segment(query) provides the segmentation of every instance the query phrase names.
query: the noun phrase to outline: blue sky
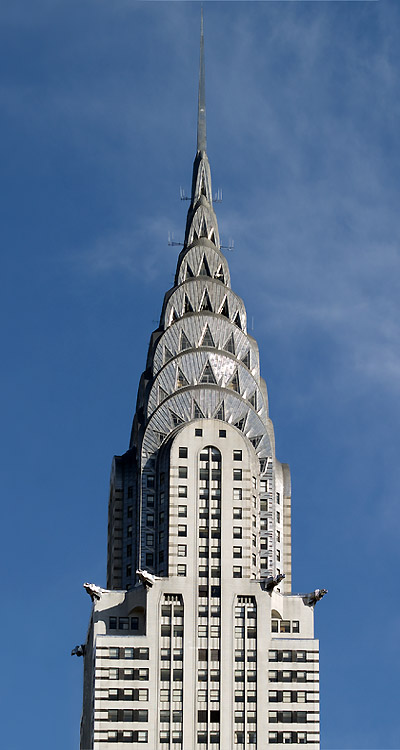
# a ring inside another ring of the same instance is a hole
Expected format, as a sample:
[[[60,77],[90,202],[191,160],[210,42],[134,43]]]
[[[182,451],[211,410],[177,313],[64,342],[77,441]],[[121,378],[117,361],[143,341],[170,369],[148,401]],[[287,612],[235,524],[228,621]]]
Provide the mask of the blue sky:
[[[125,452],[150,333],[157,325],[163,295],[172,282],[178,250],[167,245],[168,230],[182,239],[187,205],[179,201],[179,186],[189,189],[195,145],[199,20],[199,3],[114,0],[13,0],[0,8],[0,54],[2,273],[2,405],[3,572],[2,743],[7,750],[26,750],[28,725],[30,750],[70,750],[78,746],[83,664],[68,653],[84,640],[91,604],[81,585],[85,579],[105,585],[108,480],[112,455]],[[293,488],[293,559],[295,592],[327,587],[330,594],[316,607],[316,631],[321,640],[322,749],[327,750],[399,750],[398,673],[400,610],[398,591],[399,549],[399,213],[400,5],[397,0],[373,2],[205,2],[208,144],[214,187],[224,189],[224,202],[217,207],[222,242],[234,239],[236,249],[229,256],[233,287],[244,299],[260,348],[262,371],[267,382],[279,458],[291,465]]]

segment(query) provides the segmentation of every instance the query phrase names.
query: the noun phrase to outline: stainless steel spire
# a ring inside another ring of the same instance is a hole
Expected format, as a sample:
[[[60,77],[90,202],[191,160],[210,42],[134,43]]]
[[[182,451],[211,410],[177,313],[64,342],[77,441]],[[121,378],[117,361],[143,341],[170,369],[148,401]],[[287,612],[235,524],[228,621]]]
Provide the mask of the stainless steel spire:
[[[197,152],[206,151],[206,116],[205,93],[205,75],[204,52],[204,39],[203,16],[203,8],[201,8],[201,23],[200,46],[200,58],[199,81],[198,106],[197,140]]]

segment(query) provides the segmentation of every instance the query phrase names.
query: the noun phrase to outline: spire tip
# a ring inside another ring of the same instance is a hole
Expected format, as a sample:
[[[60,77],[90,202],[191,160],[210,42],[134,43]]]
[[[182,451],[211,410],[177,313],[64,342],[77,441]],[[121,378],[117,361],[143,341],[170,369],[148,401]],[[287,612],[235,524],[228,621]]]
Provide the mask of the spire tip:
[[[200,58],[199,81],[198,106],[197,138],[197,151],[206,151],[206,117],[205,94],[205,75],[204,52],[204,34],[203,11],[203,6],[201,6],[201,19],[200,42]]]

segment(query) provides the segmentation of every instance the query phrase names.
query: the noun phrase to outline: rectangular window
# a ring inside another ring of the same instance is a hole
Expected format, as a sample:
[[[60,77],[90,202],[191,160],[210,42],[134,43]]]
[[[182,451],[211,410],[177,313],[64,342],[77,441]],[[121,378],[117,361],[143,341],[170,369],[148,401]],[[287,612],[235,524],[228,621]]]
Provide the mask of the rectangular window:
[[[152,533],[147,533],[146,536],[146,545],[152,547],[154,544],[154,534]]]
[[[280,632],[283,633],[290,633],[291,631],[291,626],[290,621],[281,620],[280,623]]]
[[[178,496],[181,497],[187,497],[187,486],[180,485],[179,487],[178,485]]]
[[[202,429],[200,428],[195,428],[195,436],[198,437],[202,437],[203,433]]]
[[[132,525],[128,525],[127,530],[127,536],[128,538],[132,537]]]
[[[299,633],[299,621],[293,621],[292,624],[292,632],[295,633]]]
[[[118,659],[120,654],[119,655],[119,651],[120,651],[118,647],[110,647],[109,650],[109,658],[114,658]]]
[[[222,429],[220,429],[219,432],[219,437],[222,438],[226,438],[226,430]]]
[[[277,523],[280,523],[280,513],[278,510],[276,513],[276,517]]]
[[[153,567],[154,561],[153,553],[146,553],[145,560],[146,558],[146,566],[149,567]]]
[[[187,553],[187,546],[185,545],[178,545],[178,548],[177,555],[182,557],[186,557]]]
[[[151,474],[147,475],[147,487],[150,488],[154,488],[155,484],[155,479],[154,475],[149,475]]]
[[[242,479],[242,469],[233,469],[233,480],[236,481],[241,481]]]
[[[233,557],[236,558],[242,558],[242,547],[233,547]]]
[[[127,516],[128,518],[132,518],[133,507],[131,504],[129,507],[128,505],[127,512]]]
[[[160,690],[160,701],[163,702],[169,702],[170,698],[170,690],[168,689],[163,688],[161,689]]]
[[[242,508],[240,507],[234,507],[233,510],[233,518],[236,519],[242,519]]]
[[[179,449],[179,458],[187,458],[188,456],[188,448],[183,446],[180,446]]]
[[[139,628],[139,618],[137,617],[131,617],[130,620],[130,624],[131,630],[138,630]]]
[[[236,501],[241,501],[242,499],[242,488],[234,488],[233,491],[233,500]]]
[[[188,475],[188,468],[185,466],[179,466],[178,469],[178,474],[179,478],[181,478],[186,479]]]
[[[242,527],[235,526],[234,528],[233,526],[233,538],[242,538]]]
[[[116,668],[113,668],[109,669],[109,679],[116,680],[118,679],[119,674],[119,670]]]
[[[236,461],[242,461],[242,451],[240,450],[233,450],[233,460]]]
[[[177,567],[177,575],[180,576],[185,577],[186,575],[186,564],[178,564]]]
[[[152,527],[154,527],[154,514],[147,513],[147,526]]]
[[[150,508],[154,507],[154,495],[148,495],[147,498],[147,506]]]
[[[233,566],[233,577],[236,578],[241,578],[242,576],[242,566]]]
[[[187,506],[185,505],[179,505],[178,508],[178,516],[181,517],[187,517]]]
[[[178,536],[185,537],[187,536],[187,526],[185,525],[178,525]]]

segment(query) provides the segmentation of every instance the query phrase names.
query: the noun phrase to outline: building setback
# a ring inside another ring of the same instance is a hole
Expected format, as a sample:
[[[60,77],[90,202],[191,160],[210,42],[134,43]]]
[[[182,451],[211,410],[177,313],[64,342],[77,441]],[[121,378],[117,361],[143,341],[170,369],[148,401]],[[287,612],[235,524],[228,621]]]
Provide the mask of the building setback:
[[[85,583],[94,603],[84,653],[84,692],[80,750],[97,750],[126,745],[154,750],[263,750],[271,745],[306,744],[313,750],[319,747],[319,675],[318,642],[314,638],[314,604],[325,592],[317,590],[308,595],[291,594],[291,494],[289,466],[278,462],[265,382],[260,376],[258,344],[247,331],[245,303],[232,291],[227,260],[221,251],[206,148],[203,35],[201,31],[197,148],[184,244],[178,259],[174,286],[165,295],[159,326],[151,337],[146,366],[140,382],[129,450],[113,460],[109,501],[107,590]]]

